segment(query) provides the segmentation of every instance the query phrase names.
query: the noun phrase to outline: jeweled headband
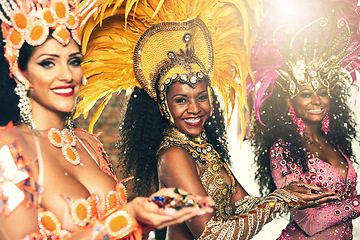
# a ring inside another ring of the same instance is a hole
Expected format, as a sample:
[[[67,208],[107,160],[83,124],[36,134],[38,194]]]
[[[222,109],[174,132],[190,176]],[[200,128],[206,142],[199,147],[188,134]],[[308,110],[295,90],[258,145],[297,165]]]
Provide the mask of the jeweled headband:
[[[140,38],[134,50],[134,68],[136,77],[142,87],[146,90],[150,97],[156,100],[160,100],[160,104],[165,115],[170,121],[174,121],[167,106],[166,95],[166,90],[172,83],[177,82],[186,83],[195,89],[198,81],[209,80],[213,69],[213,48],[210,35],[206,26],[198,17],[192,20],[185,22],[166,22],[155,25],[148,29]],[[157,96],[156,87],[156,82],[158,85],[158,89],[160,96]],[[210,82],[208,82],[207,86],[210,86]]]

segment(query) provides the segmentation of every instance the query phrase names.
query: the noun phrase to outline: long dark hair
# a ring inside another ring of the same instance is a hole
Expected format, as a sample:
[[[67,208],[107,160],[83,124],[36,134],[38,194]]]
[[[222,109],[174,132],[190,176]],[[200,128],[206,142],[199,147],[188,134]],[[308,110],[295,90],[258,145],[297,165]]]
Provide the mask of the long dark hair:
[[[14,89],[16,86],[16,82],[11,76],[9,68],[9,64],[5,57],[4,49],[5,43],[1,32],[0,30],[1,39],[0,46],[0,83],[0,126],[5,126],[11,121],[15,123],[20,122],[20,115],[18,105],[19,101],[19,97],[15,94]],[[35,48],[25,42],[20,50],[18,61],[19,68],[24,71],[27,67],[27,64]]]
[[[148,196],[158,189],[157,156],[157,151],[164,136],[163,132],[170,124],[168,120],[162,116],[159,110],[158,103],[148,96],[145,90],[136,87],[133,92],[128,103],[127,109],[124,120],[120,128],[119,148],[120,152],[119,166],[124,176],[134,176],[135,180],[133,192],[138,196]],[[206,123],[204,127],[209,141],[214,147],[221,157],[222,161],[229,164],[229,157],[226,137],[225,124],[222,111],[216,96],[211,90],[212,99],[213,113]]]
[[[306,151],[301,143],[301,138],[299,134],[296,130],[288,114],[288,109],[285,104],[288,94],[281,89],[277,84],[275,84],[273,93],[263,104],[260,110],[261,119],[267,126],[263,126],[254,116],[252,119],[251,144],[254,150],[257,169],[255,177],[259,185],[261,194],[266,194],[275,190],[276,186],[271,176],[270,161],[270,149],[275,142],[280,139],[287,143],[291,154],[284,157],[287,162],[298,162],[302,168],[303,172],[307,171]],[[351,115],[351,111],[347,103],[347,99],[349,95],[348,89],[343,82],[339,82],[331,90],[329,117],[330,117],[330,132],[325,136],[331,144],[340,150],[353,161],[355,161],[355,157],[352,150],[352,140],[356,138],[355,122]],[[319,132],[321,132],[321,124],[319,124]],[[269,88],[267,95],[271,92]]]

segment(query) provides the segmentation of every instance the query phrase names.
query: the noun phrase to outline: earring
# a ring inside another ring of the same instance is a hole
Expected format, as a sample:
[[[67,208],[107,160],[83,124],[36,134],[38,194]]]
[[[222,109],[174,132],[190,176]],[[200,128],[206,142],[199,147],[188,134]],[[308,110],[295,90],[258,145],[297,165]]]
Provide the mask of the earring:
[[[209,99],[210,107],[210,116],[214,115],[213,114],[213,110],[212,95],[212,90],[209,86],[207,89]]]
[[[328,113],[327,113],[323,119],[322,122],[322,130],[323,130],[325,134],[329,134],[328,133],[330,130],[330,121]]]
[[[307,128],[305,124],[304,126],[303,120],[300,118],[298,118],[293,107],[292,106],[289,110],[289,115],[294,123],[297,127],[298,133],[299,131],[300,136],[303,136],[305,129]]]
[[[83,76],[82,80],[82,84],[84,87],[87,83],[87,78],[84,76]]]
[[[18,105],[20,112],[21,121],[30,127],[30,129],[36,129],[35,123],[32,120],[32,116],[31,112],[30,101],[27,95],[28,90],[26,89],[24,85],[19,82],[18,82],[14,90],[16,95],[20,96],[19,97],[19,103]]]
[[[67,114],[66,112],[66,127],[71,133],[71,134],[75,133],[73,131],[74,122],[72,112],[68,112]]]
[[[162,113],[170,122],[170,124],[174,124],[174,120],[172,115],[170,111],[169,110],[166,100],[165,100],[161,101],[161,105],[160,103],[162,109]],[[166,97],[164,98],[166,99]]]

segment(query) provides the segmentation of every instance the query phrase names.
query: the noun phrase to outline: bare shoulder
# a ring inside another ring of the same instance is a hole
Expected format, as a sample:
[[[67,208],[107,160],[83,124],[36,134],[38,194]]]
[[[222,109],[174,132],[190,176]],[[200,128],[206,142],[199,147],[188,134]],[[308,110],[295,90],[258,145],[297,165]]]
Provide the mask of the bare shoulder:
[[[175,146],[173,146],[171,147],[161,151],[158,158],[159,160],[159,164],[171,164],[175,162],[177,164],[175,165],[184,164],[189,164],[193,165],[193,161],[191,155],[183,148]]]
[[[185,187],[183,184],[184,183],[183,179],[193,179],[192,182],[199,180],[199,170],[196,164],[189,153],[184,149],[180,147],[174,146],[162,151],[158,158],[158,172],[160,181],[166,186]]]
[[[208,196],[203,186],[200,178],[200,174],[201,170],[196,163],[189,153],[184,149],[180,147],[173,146],[161,152],[161,155],[159,155],[158,172],[159,181],[161,186],[166,187],[177,187],[183,189],[188,192],[201,196]]]
[[[0,130],[0,145],[5,145],[12,144],[15,142],[25,142],[29,135],[30,134],[29,131],[20,130],[20,129],[13,127],[15,128],[8,128]]]
[[[87,142],[93,146],[95,146],[101,143],[97,137],[98,137],[98,135],[92,134],[84,130],[80,129],[74,129],[75,135],[82,140],[86,141]]]
[[[30,161],[30,165],[36,162],[37,157],[36,152],[33,130],[27,129],[14,128],[10,129],[6,129],[0,130],[0,148],[2,160],[1,158],[1,162],[8,161],[14,161],[14,159],[22,158]]]

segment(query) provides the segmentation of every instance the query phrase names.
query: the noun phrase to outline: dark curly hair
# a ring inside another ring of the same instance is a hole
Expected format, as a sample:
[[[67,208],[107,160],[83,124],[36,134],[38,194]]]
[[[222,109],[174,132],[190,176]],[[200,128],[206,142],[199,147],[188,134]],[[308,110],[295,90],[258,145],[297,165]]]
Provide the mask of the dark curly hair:
[[[127,109],[124,120],[120,128],[120,139],[118,144],[120,152],[119,166],[122,172],[128,176],[134,176],[135,180],[133,190],[137,196],[149,196],[158,189],[157,156],[158,149],[164,137],[163,131],[169,126],[169,122],[165,117],[161,116],[157,102],[152,99],[144,90],[136,87],[133,92],[128,103]],[[221,157],[222,161],[229,164],[229,157],[227,145],[225,125],[223,114],[216,96],[212,89],[211,93],[212,97],[213,114],[207,121],[204,126],[208,140],[214,147]]]
[[[271,175],[270,162],[270,149],[276,141],[280,139],[287,143],[291,154],[284,156],[287,162],[298,162],[302,168],[303,172],[307,172],[306,150],[301,144],[301,137],[295,129],[288,113],[288,107],[286,107],[286,100],[288,93],[284,92],[280,86],[275,84],[272,95],[264,102],[260,110],[260,117],[266,126],[262,125],[252,114],[252,128],[250,138],[252,147],[254,148],[255,160],[257,167],[255,178],[259,185],[261,195],[274,191],[276,187]],[[352,113],[347,104],[347,99],[349,95],[348,88],[344,82],[338,82],[330,91],[330,108],[329,112],[330,122],[330,131],[327,135],[323,134],[333,146],[339,149],[355,163],[355,157],[352,151],[352,140],[356,139],[355,121],[351,118]],[[319,122],[319,132],[323,133],[321,130],[321,125]],[[265,96],[268,96],[271,89],[269,89]]]

